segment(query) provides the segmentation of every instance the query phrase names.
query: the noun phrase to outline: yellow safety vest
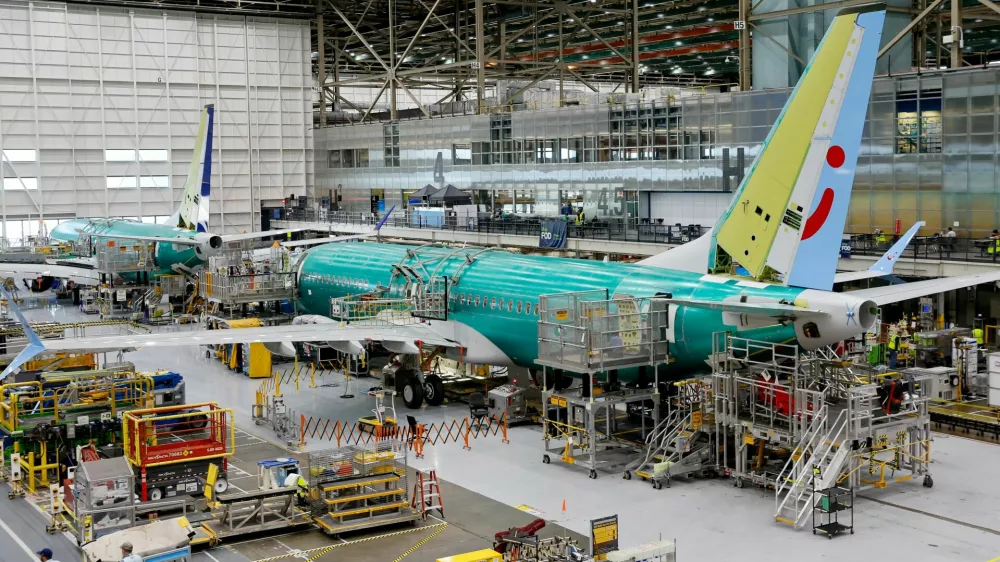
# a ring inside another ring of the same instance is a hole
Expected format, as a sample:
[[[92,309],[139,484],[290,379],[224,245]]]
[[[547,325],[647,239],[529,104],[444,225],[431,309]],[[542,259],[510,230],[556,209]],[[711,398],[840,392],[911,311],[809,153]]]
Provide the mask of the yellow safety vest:
[[[981,328],[973,329],[973,336],[979,346],[984,345],[984,332]]]

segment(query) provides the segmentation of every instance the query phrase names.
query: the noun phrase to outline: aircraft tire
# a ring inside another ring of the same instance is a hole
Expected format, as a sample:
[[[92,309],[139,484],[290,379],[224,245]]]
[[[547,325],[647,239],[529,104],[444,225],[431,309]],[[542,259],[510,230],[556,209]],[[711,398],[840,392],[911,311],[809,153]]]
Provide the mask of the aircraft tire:
[[[424,398],[423,388],[418,378],[412,374],[408,374],[403,384],[402,393],[403,399],[406,406],[411,409],[419,409],[423,402]]]
[[[443,383],[439,375],[425,375],[424,386],[424,399],[429,406],[440,406],[444,401],[445,397]]]

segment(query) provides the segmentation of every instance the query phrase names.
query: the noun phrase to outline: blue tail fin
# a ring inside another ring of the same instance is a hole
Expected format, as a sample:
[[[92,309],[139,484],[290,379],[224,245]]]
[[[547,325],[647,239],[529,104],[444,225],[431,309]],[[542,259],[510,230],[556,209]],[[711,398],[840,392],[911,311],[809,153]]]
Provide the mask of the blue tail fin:
[[[209,207],[211,191],[211,176],[212,150],[214,123],[214,106],[210,104],[205,106],[202,113],[192,158],[180,205],[171,222],[176,227],[188,230],[195,230],[199,232],[206,232],[209,226]]]
[[[0,287],[4,299],[6,299],[10,310],[14,313],[16,318],[21,325],[28,342],[27,346],[19,352],[17,356],[9,363],[0,375],[0,381],[4,380],[10,373],[18,369],[24,364],[46,349],[38,336],[33,330],[14,300],[5,288]]]

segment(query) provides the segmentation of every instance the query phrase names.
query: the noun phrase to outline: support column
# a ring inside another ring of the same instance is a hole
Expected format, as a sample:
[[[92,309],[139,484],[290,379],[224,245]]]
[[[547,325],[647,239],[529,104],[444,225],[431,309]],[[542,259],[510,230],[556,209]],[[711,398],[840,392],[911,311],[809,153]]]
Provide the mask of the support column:
[[[500,62],[499,66],[501,75],[504,75],[506,68],[506,62],[501,62],[506,60],[506,48],[507,44],[506,33],[506,23],[502,19],[499,25],[500,43]]]
[[[557,23],[558,43],[558,59],[559,71],[558,92],[559,96],[558,103],[558,107],[562,107],[564,96],[564,91],[565,65],[563,59],[564,40],[563,35],[563,16],[560,15]]]
[[[936,68],[940,69],[942,62],[942,22],[942,18],[939,11],[936,16],[935,58],[936,62]]]
[[[390,113],[392,122],[398,120],[397,93],[396,66],[396,44],[395,11],[395,0],[388,0],[389,42],[389,66],[388,77],[390,100]]]
[[[739,20],[743,23],[743,27],[740,31],[739,36],[739,56],[738,60],[739,70],[739,77],[738,79],[740,91],[747,91],[751,89],[751,77],[750,73],[751,51],[751,43],[749,18],[752,8],[750,0],[739,0]]]
[[[326,59],[324,17],[322,10],[322,0],[317,0],[317,16],[316,20],[317,32],[317,76],[319,96],[320,127],[327,127],[327,116],[326,107],[327,103],[326,80]]]
[[[950,68],[958,68],[963,65],[962,56],[962,49],[959,42],[962,35],[962,4],[960,0],[951,0],[951,34],[953,40],[951,44],[951,55]]]
[[[475,16],[476,44],[475,48],[476,54],[476,62],[475,66],[477,79],[477,114],[483,114],[485,109],[485,100],[484,91],[485,87],[484,34],[484,25],[483,0],[475,0]]]
[[[638,0],[632,0],[631,3],[631,68],[632,70],[631,83],[633,93],[638,93],[639,89],[639,70],[640,66],[639,62],[639,4]]]
[[[334,64],[333,69],[334,77],[333,96],[332,103],[333,105],[332,110],[336,111],[340,102],[340,74],[339,70],[340,64],[340,51],[341,51],[339,39],[334,39]]]

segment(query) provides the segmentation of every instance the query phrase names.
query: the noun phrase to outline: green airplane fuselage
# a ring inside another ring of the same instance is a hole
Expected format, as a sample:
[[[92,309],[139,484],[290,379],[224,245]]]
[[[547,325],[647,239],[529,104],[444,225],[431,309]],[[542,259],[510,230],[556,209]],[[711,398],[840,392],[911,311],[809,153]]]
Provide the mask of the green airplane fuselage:
[[[95,240],[95,244],[112,240],[116,240],[115,236],[129,236],[175,238],[193,238],[199,233],[162,224],[143,223],[130,221],[101,219],[74,219],[58,224],[50,233],[50,238],[59,242],[72,243],[77,241],[81,235],[91,235]],[[156,270],[152,271],[154,275],[177,273],[172,267],[176,264],[181,264],[193,268],[204,263],[192,246],[177,246],[167,243],[157,243],[155,257]],[[116,239],[119,245],[141,244],[141,242],[127,239]],[[74,256],[87,259],[92,256]],[[128,278],[130,273],[122,276]]]
[[[353,242],[320,246],[307,251],[298,265],[301,312],[330,316],[330,298],[369,293],[378,286],[390,287],[390,296],[403,296],[404,278],[392,275],[394,265],[409,266],[424,275],[451,276],[461,267],[457,280],[451,280],[448,319],[466,324],[490,340],[517,365],[534,368],[538,352],[537,304],[541,295],[601,289],[612,295],[647,297],[668,293],[675,299],[721,300],[726,297],[755,296],[794,301],[803,291],[799,289],[648,267],[634,264],[606,263],[576,259],[523,255],[500,250],[461,249]],[[674,342],[669,345],[673,359],[667,373],[679,375],[708,369],[706,361],[711,352],[713,333],[736,328],[723,324],[723,313],[716,310],[681,306],[674,317]],[[796,341],[795,326],[774,323],[770,326],[740,330],[741,337],[777,343]],[[476,255],[472,263],[467,263],[467,256]]]

